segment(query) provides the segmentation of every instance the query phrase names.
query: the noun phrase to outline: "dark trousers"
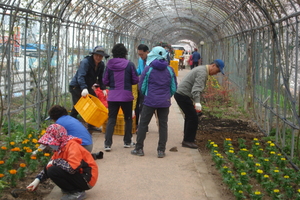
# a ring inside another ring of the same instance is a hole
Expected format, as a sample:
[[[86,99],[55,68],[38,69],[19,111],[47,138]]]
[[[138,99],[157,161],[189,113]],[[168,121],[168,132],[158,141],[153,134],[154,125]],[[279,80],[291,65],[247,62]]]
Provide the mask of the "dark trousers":
[[[87,190],[91,189],[90,188],[87,183],[84,179],[81,174],[78,173],[72,174],[69,173],[57,166],[51,166],[50,168],[46,169],[45,170],[46,175],[59,187],[63,190],[67,192],[81,192]]]
[[[124,144],[129,144],[131,143],[132,133],[132,101],[128,102],[116,102],[108,101],[108,111],[109,111],[108,115],[108,119],[105,136],[105,146],[111,146],[113,142],[112,143],[112,138],[114,130],[116,123],[119,108],[121,108],[124,114],[125,125],[125,129],[124,138],[123,137]]]
[[[198,62],[193,62],[193,66],[192,64],[191,69],[193,69],[193,68],[198,66]]]
[[[77,111],[74,107],[74,106],[78,101],[81,97],[81,89],[79,87],[69,86],[69,92],[71,93],[72,97],[73,106],[71,111],[70,116],[71,116],[77,119],[78,112]]]
[[[139,90],[138,92],[138,96],[136,106],[135,112],[136,118],[136,125],[138,126],[136,126],[138,129],[139,120],[142,110],[143,106],[144,96]]]
[[[190,97],[181,95],[175,92],[174,97],[178,105],[184,114],[184,136],[183,141],[190,142],[194,142],[197,131],[198,125],[199,122],[197,113],[194,106],[193,102]]]
[[[139,128],[137,134],[137,138],[136,149],[143,149],[144,145],[144,141],[146,137],[146,133],[148,130],[148,126],[155,111],[156,110],[159,123],[159,138],[157,150],[160,150],[164,152],[166,148],[166,144],[168,136],[168,121],[169,107],[165,108],[154,108],[144,105],[142,110],[139,124]]]

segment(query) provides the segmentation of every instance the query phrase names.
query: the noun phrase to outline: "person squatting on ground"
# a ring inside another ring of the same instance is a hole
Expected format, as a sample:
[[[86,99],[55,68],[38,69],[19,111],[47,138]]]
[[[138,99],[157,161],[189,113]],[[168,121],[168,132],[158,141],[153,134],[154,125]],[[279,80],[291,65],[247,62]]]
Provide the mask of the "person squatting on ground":
[[[104,73],[103,82],[105,85],[109,87],[109,94],[107,99],[108,103],[108,120],[106,128],[104,147],[104,151],[110,151],[113,142],[112,138],[116,122],[119,109],[121,108],[124,114],[125,126],[125,131],[123,140],[124,142],[124,148],[128,148],[132,146],[132,117],[134,114],[133,106],[133,102],[132,85],[138,84],[139,79],[134,63],[133,63],[126,59],[128,52],[124,44],[119,43],[114,46],[112,50],[112,54],[113,58],[108,61],[107,66]]]
[[[208,80],[208,75],[214,75],[220,72],[224,75],[224,63],[221,59],[217,59],[209,65],[202,65],[195,68],[188,73],[182,80],[179,84],[176,93],[173,95],[178,105],[184,114],[184,136],[182,144],[183,147],[193,148],[195,149],[199,147],[195,143],[195,139],[197,131],[198,125],[198,119],[197,110],[199,113],[202,109],[200,102],[200,93],[205,89],[207,78]]]
[[[48,146],[53,149],[54,153],[51,159],[47,165],[36,177],[34,181],[27,186],[27,188],[30,192],[36,190],[39,183],[44,181],[49,178],[59,187],[60,187],[64,195],[61,198],[61,200],[79,200],[84,199],[86,195],[85,191],[90,189],[96,184],[98,177],[98,167],[91,154],[83,147],[81,145],[82,140],[78,138],[68,135],[66,129],[62,126],[58,124],[52,124],[46,129],[46,133],[38,140],[38,143]]]
[[[97,97],[92,87],[94,83],[98,83],[105,96],[106,96],[106,88],[102,81],[104,69],[105,69],[105,65],[103,61],[102,62],[104,56],[107,59],[110,56],[106,53],[104,48],[100,46],[96,46],[92,52],[90,52],[91,56],[86,56],[80,63],[80,65],[75,75],[72,79],[69,85],[69,90],[72,96],[73,106],[71,111],[70,116],[77,118],[78,113],[74,106],[82,96],[85,97],[89,94],[93,95],[93,96]],[[89,130],[93,130],[100,131],[97,128],[89,124],[88,127]]]
[[[92,152],[93,146],[93,142],[91,134],[90,134],[80,121],[68,115],[68,114],[67,110],[63,107],[59,105],[55,105],[50,108],[48,112],[49,116],[49,119],[53,120],[56,123],[62,126],[67,130],[67,134],[76,137],[80,138],[82,141],[81,145],[90,152]],[[102,159],[103,157],[103,152],[99,151],[101,152],[96,153],[92,153],[94,159]]]
[[[158,120],[159,124],[159,138],[157,150],[158,158],[163,158],[165,155],[166,144],[168,135],[168,120],[169,108],[171,105],[171,98],[175,92],[177,88],[177,81],[176,76],[172,68],[168,64],[166,59],[167,53],[163,47],[158,46],[153,48],[151,52],[148,55],[146,67],[140,78],[139,87],[144,96],[143,107],[141,114],[138,131],[137,132],[137,137],[135,149],[131,151],[131,154],[140,156],[144,155],[143,147],[146,136],[147,129],[153,115],[154,111],[157,111]]]
[[[138,75],[140,76],[144,70],[144,69],[146,65],[147,56],[149,52],[149,50],[148,46],[144,44],[140,44],[137,48],[137,52],[139,57],[137,71]],[[138,127],[139,117],[142,110],[143,104],[142,104],[144,97],[140,91],[139,89],[138,91],[138,95],[137,99],[135,112],[136,118],[136,126],[138,130]]]

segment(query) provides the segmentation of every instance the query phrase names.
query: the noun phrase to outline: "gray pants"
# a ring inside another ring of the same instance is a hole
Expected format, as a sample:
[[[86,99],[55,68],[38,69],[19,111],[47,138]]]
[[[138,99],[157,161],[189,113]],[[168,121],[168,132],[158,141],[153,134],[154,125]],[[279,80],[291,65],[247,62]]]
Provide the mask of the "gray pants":
[[[136,149],[143,149],[144,145],[144,141],[146,137],[146,133],[148,130],[148,126],[155,111],[156,109],[159,123],[159,139],[158,144],[157,151],[159,150],[164,152],[166,148],[166,144],[168,135],[168,121],[169,107],[165,108],[154,108],[144,105],[141,113],[138,131],[137,134],[137,138]]]

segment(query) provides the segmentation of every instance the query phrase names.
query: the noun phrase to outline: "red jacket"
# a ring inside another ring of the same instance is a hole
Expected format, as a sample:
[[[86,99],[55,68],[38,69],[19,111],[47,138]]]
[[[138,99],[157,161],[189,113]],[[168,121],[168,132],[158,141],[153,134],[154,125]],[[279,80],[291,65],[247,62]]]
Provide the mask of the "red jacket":
[[[69,163],[72,168],[82,174],[83,178],[86,180],[90,187],[92,187],[96,184],[98,176],[98,167],[95,161],[90,152],[85,149],[85,148],[81,146],[81,139],[77,138],[70,140],[66,145],[61,151],[60,153],[56,152],[54,154],[52,157],[52,160],[58,159],[60,158],[65,160]]]

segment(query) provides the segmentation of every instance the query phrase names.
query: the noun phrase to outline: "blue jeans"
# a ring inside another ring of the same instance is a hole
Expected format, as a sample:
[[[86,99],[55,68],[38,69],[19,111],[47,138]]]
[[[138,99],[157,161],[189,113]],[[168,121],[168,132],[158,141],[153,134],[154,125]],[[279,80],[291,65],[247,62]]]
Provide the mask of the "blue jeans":
[[[128,102],[114,102],[108,101],[108,111],[109,111],[108,115],[108,119],[105,136],[105,140],[104,145],[107,146],[111,147],[112,143],[112,137],[116,123],[119,108],[121,108],[124,114],[125,125],[125,129],[124,138],[123,137],[124,144],[129,144],[131,143],[132,133],[132,101]]]
[[[165,108],[154,108],[144,105],[143,104],[143,108],[141,114],[138,131],[137,134],[137,138],[136,149],[143,149],[144,145],[144,141],[146,137],[146,133],[148,130],[148,126],[155,111],[156,109],[159,123],[159,139],[158,144],[157,151],[159,150],[164,152],[166,148],[166,144],[168,136],[168,121],[169,107]]]

